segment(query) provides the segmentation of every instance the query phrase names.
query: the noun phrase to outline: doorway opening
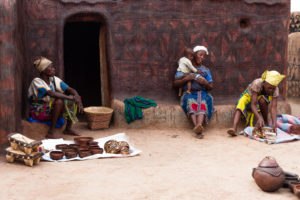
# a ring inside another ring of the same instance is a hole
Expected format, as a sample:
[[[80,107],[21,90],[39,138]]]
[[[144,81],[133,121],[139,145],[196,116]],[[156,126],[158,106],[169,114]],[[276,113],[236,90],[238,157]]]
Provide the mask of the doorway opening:
[[[77,90],[79,94],[82,98],[83,105],[84,107],[93,106],[98,106],[103,105],[102,98],[102,92],[101,75],[102,77],[100,66],[102,66],[100,59],[100,45],[99,41],[100,35],[101,23],[94,21],[67,21],[64,27],[64,78],[66,83],[71,87]]]

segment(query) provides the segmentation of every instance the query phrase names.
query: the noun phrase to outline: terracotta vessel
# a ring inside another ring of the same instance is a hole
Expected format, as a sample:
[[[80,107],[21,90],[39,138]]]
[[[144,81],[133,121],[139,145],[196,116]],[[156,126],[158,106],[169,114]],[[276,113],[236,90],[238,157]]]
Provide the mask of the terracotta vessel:
[[[81,158],[86,157],[90,155],[90,151],[88,150],[80,150],[78,153]]]
[[[74,140],[75,143],[81,145],[86,146],[90,143],[89,142],[93,140],[93,138],[91,137],[75,137]]]
[[[89,148],[88,146],[78,146],[77,149],[77,151],[81,151],[86,150],[86,151],[90,149]]]
[[[103,152],[103,148],[97,147],[93,148],[91,148],[90,151],[92,154],[102,154]]]
[[[65,155],[67,159],[73,158],[77,157],[77,151],[73,149],[71,150],[69,150],[65,151]]]
[[[94,141],[90,141],[89,143],[89,147],[90,146],[98,145],[98,142]]]
[[[63,158],[64,154],[62,151],[51,151],[50,154],[51,159],[55,160],[59,160]]]
[[[293,191],[295,195],[299,198],[300,198],[300,185],[298,185],[294,187],[294,191]]]
[[[67,148],[62,149],[62,152],[66,153],[64,152],[68,151],[73,151],[74,149],[69,147]]]
[[[77,147],[81,145],[78,144],[69,144],[69,147],[73,149],[77,150]]]
[[[119,143],[120,147],[120,153],[123,154],[130,154],[130,148],[128,143],[124,141],[120,141]]]
[[[69,147],[68,146],[67,144],[59,144],[55,146],[57,150],[61,150]]]
[[[89,149],[96,148],[101,148],[97,145],[91,145],[90,144]]]
[[[120,153],[121,148],[120,147],[119,143],[115,140],[111,140],[107,141],[104,145],[104,148],[107,154],[108,153],[116,154]]]
[[[253,171],[252,175],[255,180],[256,184],[264,191],[269,192],[273,192],[279,189],[283,184],[285,179],[285,175],[282,169],[278,164],[274,158],[270,157],[266,157],[260,162],[258,167],[253,169]]]

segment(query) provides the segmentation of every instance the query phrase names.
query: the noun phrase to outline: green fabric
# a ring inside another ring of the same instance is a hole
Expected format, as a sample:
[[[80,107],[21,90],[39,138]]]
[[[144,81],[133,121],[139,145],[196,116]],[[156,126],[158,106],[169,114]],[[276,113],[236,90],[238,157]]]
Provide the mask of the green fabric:
[[[125,117],[128,124],[137,119],[142,119],[143,117],[142,108],[156,107],[157,105],[155,101],[150,99],[146,99],[138,96],[136,96],[133,98],[124,100],[125,106]]]

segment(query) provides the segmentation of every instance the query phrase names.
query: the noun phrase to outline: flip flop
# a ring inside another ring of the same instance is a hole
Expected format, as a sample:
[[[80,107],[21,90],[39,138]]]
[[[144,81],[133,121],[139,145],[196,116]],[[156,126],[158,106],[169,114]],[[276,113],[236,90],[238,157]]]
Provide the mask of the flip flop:
[[[238,135],[234,129],[229,129],[227,132],[228,134],[234,137]]]
[[[77,132],[73,131],[63,131],[63,134],[66,135],[76,136],[80,136],[82,135]]]

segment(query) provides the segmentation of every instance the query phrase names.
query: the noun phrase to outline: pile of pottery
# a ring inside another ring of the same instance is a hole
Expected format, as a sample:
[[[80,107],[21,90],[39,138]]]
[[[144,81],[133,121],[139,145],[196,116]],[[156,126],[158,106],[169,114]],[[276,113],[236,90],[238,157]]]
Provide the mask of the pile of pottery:
[[[256,137],[260,138],[265,139],[266,143],[271,144],[275,143],[277,134],[270,128],[264,127],[260,128],[256,128],[256,126],[253,130],[253,136]]]
[[[103,153],[103,149],[99,147],[98,142],[94,141],[92,137],[78,137],[74,138],[74,144],[60,144],[56,145],[56,151],[51,151],[50,154],[51,159],[55,160],[59,160],[63,158],[65,156],[66,159],[69,159],[74,158],[78,156],[81,158],[96,154],[101,154]]]
[[[128,143],[124,141],[108,140],[110,141],[108,141],[104,144],[104,148],[106,152],[106,153],[119,154],[130,154],[130,148]]]
[[[37,164],[41,161],[40,160],[43,155],[43,153],[39,152],[39,148],[42,143],[43,142],[39,141],[33,140],[19,133],[12,133],[8,135],[8,141],[10,142],[10,146],[6,150],[6,158],[8,162],[12,163],[16,160],[20,160],[24,162],[26,166],[33,166],[33,164]]]

